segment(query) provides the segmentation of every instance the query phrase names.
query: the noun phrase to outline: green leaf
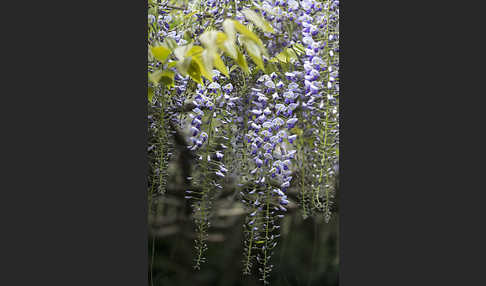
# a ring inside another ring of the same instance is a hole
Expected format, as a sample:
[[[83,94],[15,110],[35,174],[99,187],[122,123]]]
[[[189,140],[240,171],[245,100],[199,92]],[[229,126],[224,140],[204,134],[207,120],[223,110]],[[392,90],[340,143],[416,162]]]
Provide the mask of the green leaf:
[[[152,55],[160,62],[164,64],[166,60],[171,53],[171,51],[167,48],[163,46],[155,46],[157,47],[152,47],[151,50]]]
[[[275,59],[281,62],[286,63],[287,63],[287,57],[288,59],[287,54],[285,50],[275,56]]]
[[[229,39],[227,35],[227,34],[224,33],[220,31],[218,31],[216,37],[216,45],[220,45]]]
[[[263,49],[264,49],[264,47],[263,43],[257,35],[251,31],[246,27],[242,24],[237,21],[233,20],[234,27],[240,34],[244,35],[253,41],[257,44]]]
[[[203,85],[200,68],[197,62],[195,61],[191,61],[188,69],[187,72],[192,79],[198,83],[202,85]]]
[[[303,46],[300,44],[297,43],[293,45],[293,47],[296,53],[300,55],[305,53],[305,49],[304,46]]]
[[[277,62],[286,63],[290,63],[297,59],[298,57],[296,53],[293,49],[289,48],[287,48],[270,60],[270,62],[276,63]]]
[[[179,14],[173,14],[172,21],[169,23],[170,29],[173,29],[180,25],[184,22],[184,18]]]
[[[196,46],[191,45],[190,49],[188,49],[184,55],[186,57],[194,56],[195,55],[197,56],[201,54],[204,50],[204,48],[200,46],[196,45]]]
[[[244,55],[243,54],[238,48],[237,51],[237,58],[236,60],[237,64],[241,67],[244,72],[248,74],[249,72],[249,70],[247,62]]]
[[[213,60],[213,56],[208,50],[204,50],[201,46],[194,46],[186,53],[185,57],[192,57],[192,61],[197,62],[195,63],[199,65],[200,74],[209,80],[212,81],[213,73],[212,75]]]
[[[207,49],[202,52],[202,56],[198,58],[203,65],[204,65],[201,69],[203,76],[207,78],[212,81],[212,75],[213,65],[218,65],[216,68],[226,74],[227,70],[219,56],[218,51],[218,46],[223,44],[228,39],[225,33],[217,31],[207,31],[200,36],[200,40]]]
[[[171,71],[167,70],[158,70],[154,72],[149,74],[148,77],[151,82],[156,85],[160,84],[158,83],[162,83],[165,85],[171,88],[174,84],[174,79],[175,73]]]
[[[275,32],[273,28],[264,18],[259,15],[254,11],[247,8],[242,11],[246,18],[252,22],[263,31],[266,32],[273,33]]]
[[[200,67],[201,74],[210,81],[212,82],[213,72],[212,73],[213,67],[213,65],[214,53],[212,53],[208,50],[204,50],[201,54],[193,56],[193,61],[196,61],[197,63]]]
[[[148,77],[149,81],[156,85],[158,84],[161,78],[162,74],[162,70],[158,70],[148,74]]]
[[[263,71],[265,71],[263,62],[262,57],[261,49],[260,48],[256,43],[245,36],[242,36],[241,39],[249,55],[255,64]]]
[[[188,54],[190,56],[181,56],[184,58],[177,62],[176,67],[179,72],[184,76],[189,75],[192,79],[198,83],[203,84],[201,76],[201,68],[204,67],[203,65],[197,57],[198,53],[200,56],[201,47],[197,46],[192,49],[192,44],[190,49],[188,51],[187,46],[178,47],[174,53],[178,52],[177,53],[179,58],[184,51],[184,55]]]
[[[175,55],[179,60],[183,60],[188,52],[188,51],[192,49],[193,45],[192,43],[187,45],[181,46],[177,46],[173,51]]]
[[[298,59],[298,56],[294,50],[290,48],[287,48],[286,50],[288,61],[291,62]]]
[[[227,39],[228,38],[225,33],[217,31],[205,31],[199,38],[201,42],[204,46],[205,48],[210,50],[214,53],[217,49],[218,45],[220,45],[224,43]]]
[[[214,58],[213,63],[215,68],[217,69],[227,77],[229,77],[229,73],[228,69],[219,55],[219,54],[216,53],[214,56]]]
[[[167,86],[169,88],[174,86],[174,80],[175,72],[166,70],[162,72],[162,76],[160,82],[161,82]]]
[[[236,31],[234,25],[234,21],[230,19],[226,19],[222,24],[223,26],[224,32],[225,30],[224,36],[220,35],[219,37],[220,37],[217,42],[218,47],[223,50],[226,54],[232,58],[232,59],[237,60],[238,56],[237,50],[237,46],[235,45],[236,35]]]
[[[154,89],[152,87],[148,87],[148,101],[152,103],[153,101],[154,93]]]
[[[222,26],[223,24],[223,29],[229,41],[234,42],[236,39],[236,32],[234,22],[236,21],[229,19],[227,19],[223,21]]]
[[[169,63],[168,61],[167,67],[170,68],[175,67],[177,63],[176,61],[170,61]]]
[[[189,57],[178,61],[176,64],[176,67],[179,72],[182,76],[186,76],[190,65],[193,58]]]
[[[268,74],[270,74],[274,72],[276,72],[277,73],[282,71],[283,70],[279,70],[276,66],[276,65],[272,63],[268,63],[266,67],[266,70]]]
[[[230,41],[229,39],[222,44],[218,46],[229,56],[233,59],[236,60],[238,56],[237,49],[237,47],[234,41]]]
[[[193,41],[193,34],[188,30],[186,30],[183,35],[184,40],[185,40],[189,43]]]

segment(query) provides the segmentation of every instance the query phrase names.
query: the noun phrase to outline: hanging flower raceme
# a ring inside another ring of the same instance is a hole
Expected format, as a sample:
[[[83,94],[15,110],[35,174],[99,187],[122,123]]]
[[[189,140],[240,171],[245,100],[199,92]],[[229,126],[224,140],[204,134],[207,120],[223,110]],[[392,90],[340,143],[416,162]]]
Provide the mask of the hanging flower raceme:
[[[149,30],[149,45],[170,48],[170,56],[149,64],[150,71],[169,71],[174,77],[164,90],[155,90],[154,100],[149,105],[150,140],[148,149],[152,166],[150,186],[165,186],[172,142],[176,138],[186,144],[175,153],[190,158],[190,176],[184,176],[184,197],[191,203],[195,225],[196,269],[204,262],[212,216],[216,222],[220,219],[213,209],[213,202],[221,196],[230,199],[226,194],[234,192],[247,211],[244,227],[244,274],[259,269],[263,283],[268,285],[273,250],[278,244],[280,233],[280,221],[295,204],[289,197],[297,196],[305,217],[323,213],[327,222],[330,217],[338,166],[339,126],[339,0],[265,0],[254,2],[230,0],[187,1],[181,9],[170,12],[168,1],[157,4],[159,15],[149,14],[148,23],[156,29]],[[243,25],[231,21],[223,22],[228,16]],[[216,44],[210,42],[214,37]]]
[[[197,160],[195,170],[199,175],[192,178],[193,186],[199,190],[192,189],[187,191],[186,199],[193,199],[194,215],[198,237],[196,240],[196,248],[197,252],[196,269],[205,261],[204,253],[207,248],[206,243],[209,225],[209,215],[211,211],[211,202],[218,189],[222,188],[221,182],[225,180],[227,175],[230,171],[226,165],[227,153],[231,151],[228,147],[231,143],[230,137],[232,132],[230,123],[235,115],[235,101],[237,101],[237,97],[232,96],[233,86],[230,82],[222,86],[219,82],[222,81],[221,75],[218,71],[214,70],[213,82],[198,86],[193,98],[192,103],[194,107],[189,115],[189,126],[190,144],[187,148],[196,154]]]
[[[286,193],[290,186],[292,178],[292,160],[295,154],[292,144],[296,138],[295,134],[289,136],[289,130],[293,128],[298,120],[293,114],[295,107],[293,100],[288,100],[282,95],[285,91],[283,83],[275,73],[271,75],[263,75],[257,81],[257,88],[253,88],[250,95],[252,107],[251,112],[252,116],[248,122],[248,132],[247,137],[250,155],[253,161],[254,168],[251,172],[254,176],[254,182],[243,197],[249,208],[250,213],[247,219],[247,238],[245,254],[245,272],[249,274],[254,257],[261,266],[260,270],[263,281],[268,282],[268,276],[272,267],[269,263],[271,251],[277,244],[275,238],[279,236],[278,231],[278,219],[282,218],[289,201]]]
[[[312,172],[308,173],[305,168],[301,168],[302,184],[302,203],[305,213],[307,204],[307,211],[315,210],[324,213],[326,221],[330,219],[330,210],[333,188],[331,181],[334,175],[333,168],[337,161],[337,145],[335,141],[338,134],[337,104],[332,83],[336,81],[337,73],[337,58],[334,50],[337,45],[335,21],[337,16],[332,9],[333,2],[329,1],[322,5],[311,0],[304,0],[300,2],[302,11],[298,20],[302,29],[302,43],[305,48],[305,58],[303,64],[305,75],[303,80],[305,92],[301,99],[303,111],[303,116],[306,120],[306,126],[310,129],[313,145],[307,147],[303,146],[299,152],[303,161],[313,165]],[[305,186],[311,184],[311,192],[306,191]],[[307,178],[312,178],[309,183]]]

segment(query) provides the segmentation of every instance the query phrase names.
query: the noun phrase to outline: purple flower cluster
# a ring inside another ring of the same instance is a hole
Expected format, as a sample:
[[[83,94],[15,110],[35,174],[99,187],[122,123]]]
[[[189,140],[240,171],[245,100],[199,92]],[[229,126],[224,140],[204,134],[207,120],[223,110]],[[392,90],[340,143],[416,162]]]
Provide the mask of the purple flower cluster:
[[[210,133],[214,137],[222,134],[222,126],[232,119],[227,116],[235,106],[238,97],[232,96],[233,86],[230,82],[222,87],[218,82],[220,79],[220,73],[216,70],[214,70],[213,82],[209,83],[204,86],[198,84],[196,92],[192,102],[194,107],[189,114],[190,124],[189,128],[190,141],[189,150],[196,152],[205,146],[207,152],[204,153],[206,157],[202,158],[202,151],[199,156],[200,160],[204,160],[211,161],[211,157],[217,161],[218,169],[212,171],[219,177],[224,177],[228,170],[223,163],[224,152],[227,146],[221,143],[216,149],[214,146],[207,146]],[[222,118],[218,117],[220,114]]]
[[[183,77],[177,72],[166,103],[169,117],[178,123],[188,139],[188,151],[197,157],[194,177],[189,179],[194,187],[186,192],[186,199],[192,199],[198,233],[208,233],[212,191],[222,188],[222,184],[236,178],[236,183],[241,192],[242,202],[249,208],[246,225],[248,246],[248,261],[256,256],[265,281],[272,267],[266,264],[271,255],[268,251],[275,247],[279,220],[290,204],[288,196],[289,188],[298,186],[303,208],[321,211],[328,206],[332,198],[332,176],[337,172],[339,135],[338,109],[339,91],[339,0],[320,1],[314,0],[263,0],[257,2],[221,0],[203,1],[189,1],[184,15],[198,11],[190,17],[193,25],[179,24],[185,28],[178,29],[173,20],[184,16],[181,12],[167,13],[162,9],[157,17],[149,16],[149,24],[157,26],[154,42],[162,42],[168,38],[172,39],[180,46],[187,44],[188,36],[195,38],[194,44],[199,46],[198,37],[203,31],[212,29],[221,30],[221,24],[225,18],[236,19],[245,25],[251,22],[240,12],[244,8],[249,8],[261,15],[273,26],[274,34],[266,33],[262,38],[260,29],[252,29],[264,42],[269,58],[263,57],[267,74],[253,70],[254,65],[248,60],[251,72],[250,76],[231,71],[231,79],[224,78],[215,70],[213,82],[204,79],[204,85],[195,85],[188,76]],[[199,261],[205,248],[204,236],[200,235],[197,245]],[[292,181],[293,173],[305,168],[305,180]],[[222,60],[229,68],[231,59],[222,54]],[[184,112],[189,104],[193,106],[190,112]],[[251,252],[256,248],[257,254]],[[295,52],[292,56],[288,51]]]
[[[280,182],[280,187],[273,190],[272,195],[277,197],[280,203],[280,210],[285,211],[285,207],[288,203],[287,197],[285,193],[288,189],[292,178],[291,174],[292,160],[296,151],[291,149],[292,145],[296,138],[296,134],[290,134],[290,130],[294,127],[298,120],[293,112],[298,105],[294,100],[298,97],[290,90],[286,91],[284,84],[274,72],[272,75],[263,75],[257,81],[257,88],[253,88],[251,92],[252,103],[251,118],[248,122],[248,126],[247,141],[250,146],[250,153],[253,158],[255,168],[250,172],[256,175],[256,183],[262,185],[265,181],[267,176]]]

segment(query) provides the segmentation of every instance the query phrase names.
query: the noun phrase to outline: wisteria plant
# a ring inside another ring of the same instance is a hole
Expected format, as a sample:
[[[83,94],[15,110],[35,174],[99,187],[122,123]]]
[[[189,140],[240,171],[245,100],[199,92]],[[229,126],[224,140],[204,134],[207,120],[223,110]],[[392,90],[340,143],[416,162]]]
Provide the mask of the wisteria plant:
[[[173,1],[149,0],[148,21],[148,88],[149,132],[148,153],[150,165],[148,177],[149,220],[157,219],[170,180],[169,167],[176,152],[190,158],[194,162],[177,182],[183,186],[184,198],[190,203],[195,234],[194,268],[199,269],[203,264],[215,201],[225,188],[232,191],[231,199],[244,206],[246,218],[243,226],[245,235],[242,270],[245,275],[258,270],[263,284],[268,284],[272,268],[271,260],[273,249],[278,245],[281,219],[285,216],[290,205],[298,205],[303,217],[322,216],[328,222],[332,215],[339,160],[339,0],[269,0],[255,1],[233,0],[195,0]],[[184,150],[176,150],[176,144],[184,146]]]

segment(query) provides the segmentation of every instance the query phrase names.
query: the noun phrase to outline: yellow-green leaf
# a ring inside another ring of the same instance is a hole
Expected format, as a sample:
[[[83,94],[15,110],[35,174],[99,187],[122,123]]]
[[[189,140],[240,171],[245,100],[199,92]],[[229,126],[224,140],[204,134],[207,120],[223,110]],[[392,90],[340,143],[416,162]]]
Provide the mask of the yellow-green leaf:
[[[152,47],[151,50],[152,55],[159,61],[163,64],[171,53],[171,51],[167,48],[163,46],[155,46],[157,47]]]
[[[230,19],[227,19],[222,22],[223,27],[224,31],[229,41],[234,42],[236,38],[236,32],[234,24],[235,21],[234,21]]]
[[[228,36],[224,33],[219,31],[217,32],[216,41],[216,45],[218,45],[218,46],[222,44],[223,43],[228,40]]]
[[[205,49],[200,46],[192,46],[191,44],[191,48],[185,53],[185,57],[195,56],[199,56],[204,50]]]
[[[175,55],[179,60],[183,60],[186,56],[187,53],[192,49],[193,45],[192,43],[190,44],[176,47],[173,52]]]
[[[154,84],[157,85],[160,83],[162,83],[169,87],[173,86],[175,73],[171,71],[167,70],[158,70],[151,73],[148,76],[149,80]]]
[[[287,48],[286,51],[288,60],[290,63],[293,59],[294,60],[298,59],[298,56],[294,50],[290,48]]]
[[[300,54],[304,54],[305,53],[305,49],[304,46],[303,46],[300,44],[297,43],[293,45],[293,47],[296,53],[297,52],[300,56]]]
[[[218,46],[224,43],[228,38],[225,33],[218,31],[205,31],[199,38],[201,42],[205,47],[207,49],[211,50],[211,52],[216,52]]]
[[[149,102],[153,103],[151,102],[153,102],[154,93],[154,89],[152,87],[148,87],[148,98]]]
[[[162,75],[162,71],[160,70],[158,70],[148,74],[148,78],[150,82],[151,81],[154,84],[158,84]]]
[[[177,63],[176,61],[170,61],[172,62],[168,62],[167,67],[170,68],[175,67]]]
[[[187,74],[187,72],[191,63],[192,59],[190,57],[188,58],[184,58],[183,60],[179,60],[176,64],[176,67],[179,72],[182,76],[186,76]]]
[[[246,18],[252,22],[263,31],[265,32],[274,33],[274,29],[273,28],[264,18],[259,15],[254,11],[247,8],[242,11]]]
[[[213,59],[213,55],[209,51],[204,49],[200,46],[194,46],[186,53],[185,57],[192,57],[192,61],[197,62],[195,63],[199,65],[200,74],[209,80],[212,81],[213,73],[212,75]]]
[[[193,41],[193,34],[188,30],[186,30],[183,35],[184,41],[185,39],[188,43]]]
[[[167,86],[169,88],[174,86],[174,80],[175,72],[166,70],[162,72],[162,76],[160,80],[160,82],[161,82]]]
[[[198,83],[202,85],[203,85],[203,80],[202,82],[201,74],[199,66],[196,61],[193,61],[191,60],[189,67],[187,71],[187,72],[192,79]]]
[[[277,72],[275,73],[279,72],[279,71],[275,65],[276,64],[270,63],[268,63],[266,67],[266,70],[268,74],[270,74],[274,72]]]
[[[237,50],[237,57],[236,61],[239,66],[241,67],[244,72],[248,74],[249,72],[249,70],[247,62],[245,57],[242,52],[238,49]]]
[[[208,50],[204,50],[202,53],[192,56],[192,60],[196,62],[199,66],[202,77],[203,76],[209,80],[210,81],[212,81],[213,73],[212,74],[213,64],[213,57],[209,52]]]
[[[279,61],[285,63],[287,63],[287,54],[285,50],[284,51],[278,54],[277,54],[275,58]]]
[[[225,65],[223,61],[219,55],[219,54],[216,53],[214,56],[214,58],[213,63],[215,68],[217,69],[227,77],[229,77],[229,73],[228,69]]]
[[[233,20],[234,27],[240,34],[244,35],[253,41],[260,46],[263,50],[264,46],[262,42],[258,36],[247,28],[242,24],[237,21]]]
[[[225,41],[220,45],[219,46],[227,55],[236,60],[238,56],[237,51],[237,47],[234,41],[230,41],[229,39]]]
[[[262,55],[260,48],[255,42],[244,36],[242,36],[242,41],[249,55],[255,64],[263,71],[265,71],[263,62]]]

